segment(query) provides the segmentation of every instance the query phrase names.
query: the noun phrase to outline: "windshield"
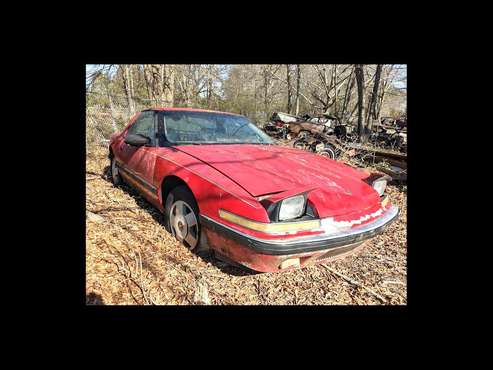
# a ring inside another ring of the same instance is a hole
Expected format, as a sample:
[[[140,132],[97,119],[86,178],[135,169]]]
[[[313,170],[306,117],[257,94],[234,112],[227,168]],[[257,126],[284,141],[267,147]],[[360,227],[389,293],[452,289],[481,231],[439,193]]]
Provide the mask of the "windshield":
[[[227,114],[208,112],[186,111],[164,111],[166,137],[169,142],[179,144],[240,144],[244,143],[253,144],[272,144],[273,142],[265,133],[258,128],[245,117]]]

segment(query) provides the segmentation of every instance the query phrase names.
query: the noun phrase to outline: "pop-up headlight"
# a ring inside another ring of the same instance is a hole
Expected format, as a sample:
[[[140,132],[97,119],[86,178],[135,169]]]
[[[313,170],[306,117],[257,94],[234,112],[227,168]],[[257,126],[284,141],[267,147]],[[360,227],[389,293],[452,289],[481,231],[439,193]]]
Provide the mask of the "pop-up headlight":
[[[377,193],[381,196],[383,195],[387,185],[387,179],[385,178],[379,178],[372,183],[373,188],[377,191]]]
[[[305,210],[305,195],[298,195],[293,197],[287,198],[281,201],[281,204],[279,210],[279,220],[281,221],[293,219],[300,217],[304,214]]]

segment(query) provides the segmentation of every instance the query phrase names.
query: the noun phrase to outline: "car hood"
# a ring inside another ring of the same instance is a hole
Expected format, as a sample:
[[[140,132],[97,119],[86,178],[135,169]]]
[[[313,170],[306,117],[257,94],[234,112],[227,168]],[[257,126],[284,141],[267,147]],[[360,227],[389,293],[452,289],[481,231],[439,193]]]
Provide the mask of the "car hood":
[[[369,174],[350,167],[334,160],[301,150],[278,146],[266,145],[233,144],[231,145],[183,145],[176,148],[206,163],[222,173],[238,184],[254,197],[274,193],[296,190],[311,190],[309,197],[314,203],[321,217],[326,217],[349,213],[370,208],[378,203],[380,198],[373,188],[361,180]]]

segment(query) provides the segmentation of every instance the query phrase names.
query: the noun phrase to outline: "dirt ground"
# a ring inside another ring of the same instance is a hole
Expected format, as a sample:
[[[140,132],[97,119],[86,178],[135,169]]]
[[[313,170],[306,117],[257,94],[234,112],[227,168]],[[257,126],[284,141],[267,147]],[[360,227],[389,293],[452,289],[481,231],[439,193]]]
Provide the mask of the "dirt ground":
[[[119,188],[113,186],[107,176],[109,162],[106,148],[88,148],[86,163],[86,304],[125,305],[146,304],[173,305],[207,304],[286,305],[401,305],[407,303],[407,242],[406,231],[407,203],[406,188],[390,185],[387,189],[391,202],[398,205],[401,211],[399,219],[393,222],[384,233],[371,240],[359,253],[325,265],[319,265],[282,273],[256,273],[230,266],[207,255],[198,255],[188,250],[165,231],[162,221],[162,215],[135,191],[125,185]]]

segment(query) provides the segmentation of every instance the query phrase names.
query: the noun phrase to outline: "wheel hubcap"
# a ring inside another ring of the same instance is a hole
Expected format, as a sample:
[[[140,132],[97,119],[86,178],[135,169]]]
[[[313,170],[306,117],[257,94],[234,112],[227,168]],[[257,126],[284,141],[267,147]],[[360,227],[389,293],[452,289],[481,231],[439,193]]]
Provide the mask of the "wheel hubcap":
[[[198,242],[198,224],[197,219],[191,207],[185,202],[180,200],[172,204],[169,217],[172,233],[179,241],[187,243],[191,249],[195,248]]]

